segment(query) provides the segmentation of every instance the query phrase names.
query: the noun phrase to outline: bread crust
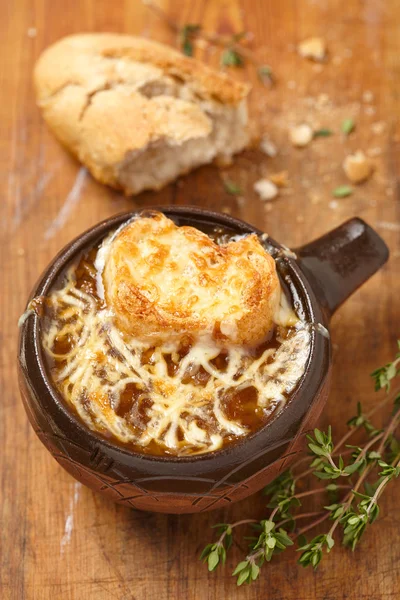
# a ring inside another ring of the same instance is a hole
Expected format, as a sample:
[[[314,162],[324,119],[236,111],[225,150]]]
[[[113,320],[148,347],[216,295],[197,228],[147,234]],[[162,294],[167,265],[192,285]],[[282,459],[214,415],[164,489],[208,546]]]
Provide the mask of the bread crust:
[[[119,328],[137,338],[158,343],[208,336],[222,344],[256,345],[265,340],[272,327],[280,299],[280,286],[274,260],[263,247],[255,234],[247,236],[220,246],[204,233],[192,227],[177,227],[170,219],[159,213],[149,217],[141,217],[126,226],[109,245],[103,276],[106,303],[114,312]]]
[[[248,86],[206,66],[198,60],[186,57],[171,48],[149,40],[133,36],[103,33],[73,35],[62,39],[44,51],[35,66],[34,81],[38,104],[46,121],[60,142],[85,165],[98,180],[129,193],[133,191],[120,178],[120,168],[127,156],[145,151],[154,144],[161,142],[173,148],[193,140],[207,139],[213,128],[213,111],[222,108],[234,111],[244,102],[249,90]],[[158,180],[155,176],[154,185],[144,184],[145,188],[158,189],[177,174]],[[190,170],[183,166],[178,172]]]
[[[213,99],[225,104],[237,104],[248,94],[249,86],[209,67],[200,61],[186,56],[166,45],[144,38],[121,34],[105,33],[87,34],[68,35],[45,50],[35,66],[34,77],[38,101],[41,102],[46,100],[63,86],[70,83],[88,87],[89,91],[93,91],[103,84],[118,81],[119,73],[114,70],[110,64],[107,70],[101,63],[102,59],[126,59],[155,66],[165,73],[179,77],[195,86],[199,94],[206,98]]]

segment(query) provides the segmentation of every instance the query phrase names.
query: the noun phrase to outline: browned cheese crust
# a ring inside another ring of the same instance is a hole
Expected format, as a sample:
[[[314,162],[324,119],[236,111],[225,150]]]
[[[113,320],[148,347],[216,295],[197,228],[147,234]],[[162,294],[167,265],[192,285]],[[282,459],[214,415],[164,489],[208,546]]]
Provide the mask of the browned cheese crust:
[[[280,299],[280,286],[274,260],[261,245],[256,235],[250,235],[220,246],[204,233],[192,227],[178,227],[161,213],[153,217],[138,218],[124,228],[110,244],[106,258],[103,279],[107,304],[113,309],[119,328],[133,336],[147,341],[153,339],[155,343],[210,336],[219,343],[255,345],[263,341],[271,330]]]

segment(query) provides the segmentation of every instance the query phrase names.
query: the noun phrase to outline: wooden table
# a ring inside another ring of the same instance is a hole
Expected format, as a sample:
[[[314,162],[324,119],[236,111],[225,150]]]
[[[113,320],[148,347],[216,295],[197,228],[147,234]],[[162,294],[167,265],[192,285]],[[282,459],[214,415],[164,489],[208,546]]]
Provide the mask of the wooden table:
[[[274,160],[253,151],[243,154],[226,173],[245,190],[243,203],[225,191],[217,168],[203,168],[161,191],[130,199],[99,185],[59,146],[47,129],[35,105],[31,76],[34,62],[45,47],[66,34],[84,31],[110,31],[140,34],[174,45],[176,39],[164,23],[138,0],[71,0],[3,0],[1,25],[0,110],[1,129],[0,162],[2,192],[1,215],[2,299],[0,456],[1,474],[1,598],[19,600],[72,599],[167,600],[243,599],[298,600],[386,600],[400,598],[399,488],[393,485],[382,501],[382,516],[353,555],[337,546],[316,572],[298,568],[294,551],[267,566],[255,586],[237,589],[230,572],[240,553],[236,549],[225,570],[210,575],[198,559],[199,550],[212,538],[212,523],[263,513],[263,497],[257,496],[232,507],[232,511],[182,517],[142,513],[112,504],[76,483],[46,452],[30,428],[19,397],[16,379],[16,324],[31,286],[52,256],[73,237],[101,219],[123,210],[154,204],[192,204],[227,210],[257,225],[290,247],[307,241],[355,215],[363,217],[383,235],[392,252],[390,263],[345,304],[331,325],[335,352],[332,393],[321,424],[333,423],[334,432],[340,432],[359,398],[369,407],[376,401],[368,373],[394,355],[400,315],[399,173],[400,141],[399,115],[400,89],[400,6],[397,0],[282,0],[165,0],[160,4],[178,23],[201,23],[206,30],[224,33],[245,30],[254,34],[252,46],[261,60],[271,65],[278,83],[270,90],[258,84],[254,68],[250,64],[234,73],[253,82],[252,110],[259,132],[268,131],[280,151]],[[360,148],[374,156],[376,168],[373,178],[348,198],[333,201],[331,190],[345,182],[341,164],[347,153]],[[261,175],[284,170],[289,172],[290,186],[268,212],[251,187]],[[287,124],[306,120],[316,127],[331,127],[337,134],[316,140],[305,150],[295,150],[287,140]],[[323,35],[329,46],[329,59],[323,66],[298,57],[294,45],[309,35]],[[355,117],[356,132],[345,140],[339,130],[345,117]],[[197,52],[212,64],[218,64],[218,52],[200,48]]]

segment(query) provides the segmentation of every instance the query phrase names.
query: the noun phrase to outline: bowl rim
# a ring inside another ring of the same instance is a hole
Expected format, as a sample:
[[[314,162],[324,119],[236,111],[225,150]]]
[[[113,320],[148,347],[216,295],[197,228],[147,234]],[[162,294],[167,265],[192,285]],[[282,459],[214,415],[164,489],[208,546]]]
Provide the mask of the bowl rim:
[[[126,457],[140,459],[142,465],[158,463],[165,465],[171,464],[174,470],[177,465],[192,463],[217,463],[224,457],[232,457],[254,440],[265,437],[264,451],[268,445],[268,433],[277,422],[284,420],[290,406],[299,402],[302,396],[311,394],[308,405],[310,407],[322,386],[328,373],[331,356],[330,341],[311,328],[310,350],[305,369],[293,393],[283,407],[271,416],[265,424],[255,431],[238,439],[233,443],[216,451],[186,456],[160,456],[129,449],[104,437],[87,426],[70,410],[50,379],[44,359],[40,338],[40,317],[35,313],[30,313],[21,326],[19,346],[19,363],[34,390],[27,358],[34,359],[34,365],[39,372],[46,389],[52,401],[67,420],[73,423],[74,427],[93,444],[104,446],[108,449]],[[319,314],[319,322],[327,325],[324,314],[309,282],[299,265],[290,253],[286,253],[287,248],[268,236],[265,240],[260,239],[264,233],[250,224],[230,215],[192,206],[181,206],[168,205],[146,207],[116,214],[101,221],[77,236],[60,250],[44,270],[29,296],[28,303],[36,296],[46,295],[69,261],[92,244],[105,237],[108,232],[116,228],[136,215],[158,210],[171,219],[192,220],[191,226],[204,225],[221,225],[245,234],[255,233],[263,244],[267,241],[276,251],[285,253],[278,258],[289,271],[297,293],[302,297],[301,306],[306,313],[315,323],[314,315]],[[309,390],[308,387],[315,364],[314,358],[318,355],[326,359],[322,361],[324,367]],[[24,348],[33,349],[31,358],[24,356]]]

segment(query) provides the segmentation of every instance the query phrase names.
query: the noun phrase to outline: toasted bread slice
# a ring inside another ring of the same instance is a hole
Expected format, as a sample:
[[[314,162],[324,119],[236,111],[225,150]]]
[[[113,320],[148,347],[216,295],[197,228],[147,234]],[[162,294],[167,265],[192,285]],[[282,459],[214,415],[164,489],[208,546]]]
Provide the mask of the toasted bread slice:
[[[138,37],[105,33],[75,35],[64,38],[46,50],[35,65],[34,79],[38,104],[47,123],[61,143],[85,165],[95,178],[128,194],[135,194],[145,189],[158,189],[193,168],[219,158],[226,160],[245,147],[248,141],[246,97],[250,87],[164,45]]]
[[[204,233],[192,227],[178,227],[160,212],[148,217],[139,217],[126,226],[110,241],[103,247],[104,261],[103,282],[107,304],[113,309],[119,327],[130,334],[146,341],[154,339],[155,343],[210,336],[219,343],[255,345],[265,340],[273,325],[274,316],[277,312],[280,299],[280,286],[274,260],[263,248],[255,233],[220,246]]]

